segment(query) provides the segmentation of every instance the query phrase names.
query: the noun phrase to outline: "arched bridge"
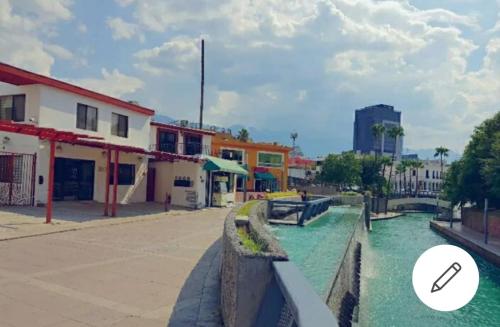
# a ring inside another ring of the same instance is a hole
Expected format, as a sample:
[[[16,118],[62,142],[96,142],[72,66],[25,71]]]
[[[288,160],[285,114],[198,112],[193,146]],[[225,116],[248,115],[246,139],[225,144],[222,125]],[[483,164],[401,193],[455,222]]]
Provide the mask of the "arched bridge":
[[[434,208],[437,206],[441,208],[448,209],[450,208],[451,204],[449,201],[433,198],[421,198],[407,197],[409,198],[404,198],[390,199],[388,202],[388,210],[400,210],[404,209],[409,210],[413,209],[416,210],[420,210],[424,208],[429,208],[433,207]]]

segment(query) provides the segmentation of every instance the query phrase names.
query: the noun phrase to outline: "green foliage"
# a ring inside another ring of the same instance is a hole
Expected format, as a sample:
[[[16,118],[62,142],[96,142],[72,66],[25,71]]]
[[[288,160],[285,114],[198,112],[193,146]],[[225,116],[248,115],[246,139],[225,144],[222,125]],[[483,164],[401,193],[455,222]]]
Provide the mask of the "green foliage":
[[[360,174],[361,176],[361,163],[352,152],[346,152],[340,155],[331,154],[327,156],[322,166],[322,171],[320,175],[320,180],[323,182],[338,185],[344,187],[349,186],[359,185],[361,181]]]
[[[361,187],[364,191],[368,190],[375,194],[381,194],[383,191],[383,187],[385,183],[385,178],[382,174],[383,168],[381,167],[390,164],[390,159],[386,157],[379,158],[369,155],[365,155],[360,159],[361,167],[361,176],[360,174]]]
[[[245,228],[237,228],[237,233],[241,241],[242,245],[253,253],[259,253],[264,251],[266,247],[262,243],[257,241],[247,232]]]
[[[243,205],[238,211],[237,215],[245,216],[249,216],[251,212],[252,207],[259,201],[256,200],[251,200],[243,204]]]
[[[249,141],[249,133],[247,129],[243,128],[238,132],[238,134],[236,138],[241,141],[245,142]]]
[[[488,197],[491,207],[500,208],[500,111],[494,117],[483,122],[480,126],[476,127],[469,143],[465,149],[463,156],[458,162],[453,163],[445,178],[445,192],[448,199],[456,204],[463,204],[468,201],[479,207],[483,207],[484,199]]]

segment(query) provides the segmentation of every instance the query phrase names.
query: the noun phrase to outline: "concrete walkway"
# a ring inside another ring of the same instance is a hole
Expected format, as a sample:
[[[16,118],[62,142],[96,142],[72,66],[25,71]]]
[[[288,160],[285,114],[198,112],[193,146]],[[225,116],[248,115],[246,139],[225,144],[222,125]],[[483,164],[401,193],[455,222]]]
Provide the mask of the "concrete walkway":
[[[53,327],[92,326],[166,326],[175,307],[175,318],[183,307],[185,296],[178,298],[191,276],[212,276],[204,279],[202,293],[218,296],[212,291],[217,277],[216,261],[217,245],[212,246],[221,235],[224,219],[230,209],[211,209],[164,217],[160,219],[136,221],[132,223],[87,228],[75,231],[10,240],[0,242],[0,327],[49,326]],[[211,308],[210,297],[191,297],[192,302],[197,302],[198,312],[210,313]],[[212,316],[211,322],[216,321],[216,310]],[[198,315],[196,321],[206,321]]]
[[[123,205],[118,205],[118,213],[117,217],[109,217],[103,216],[104,207],[103,204],[90,201],[78,201],[76,202],[56,202],[54,205],[54,217],[51,224],[45,224],[45,208],[39,207],[0,207],[0,240],[13,239],[75,230],[134,222],[161,219],[172,216],[188,214],[194,210],[182,208],[173,208],[169,212],[165,212],[163,205],[158,203],[142,203]]]
[[[487,259],[489,261],[500,267],[500,239],[496,238],[490,238],[487,245],[484,242],[484,235],[458,223],[454,223],[452,228],[449,227],[449,222],[435,221],[430,221],[430,227],[440,233],[454,240]]]

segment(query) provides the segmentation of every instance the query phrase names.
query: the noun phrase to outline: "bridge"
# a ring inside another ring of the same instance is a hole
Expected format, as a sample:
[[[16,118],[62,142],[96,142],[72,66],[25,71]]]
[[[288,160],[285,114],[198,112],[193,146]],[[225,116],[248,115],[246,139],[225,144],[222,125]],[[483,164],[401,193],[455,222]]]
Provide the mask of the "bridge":
[[[445,209],[449,209],[451,205],[451,202],[440,199],[433,198],[410,197],[406,198],[389,199],[388,204],[388,210],[421,210],[427,208],[433,208],[437,207]]]

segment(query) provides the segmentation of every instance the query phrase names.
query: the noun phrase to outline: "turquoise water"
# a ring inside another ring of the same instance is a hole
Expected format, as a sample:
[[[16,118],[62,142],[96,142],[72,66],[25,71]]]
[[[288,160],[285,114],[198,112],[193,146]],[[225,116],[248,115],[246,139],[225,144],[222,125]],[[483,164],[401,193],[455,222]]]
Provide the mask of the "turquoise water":
[[[273,232],[279,240],[281,245],[289,255],[290,260],[294,262],[301,270],[311,283],[316,292],[322,296],[326,295],[330,283],[342,259],[347,245],[348,239],[351,235],[360,213],[360,208],[342,207],[329,208],[328,213],[323,217],[305,227],[276,225],[271,228]]]
[[[411,214],[401,218],[373,223],[373,230],[365,241],[362,251],[362,270],[360,313],[360,326],[374,327],[405,326],[428,326],[439,327],[443,326],[464,327],[495,327],[500,326],[500,270],[474,254],[469,252],[475,259],[480,271],[480,281],[479,288],[474,298],[468,305],[454,312],[438,312],[428,308],[418,299],[413,290],[411,278],[414,264],[420,255],[430,247],[441,244],[456,244],[448,241],[429,228],[430,215],[422,214]]]

